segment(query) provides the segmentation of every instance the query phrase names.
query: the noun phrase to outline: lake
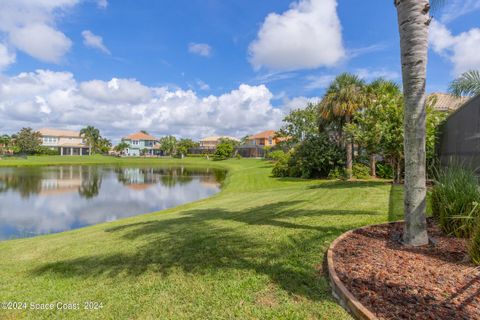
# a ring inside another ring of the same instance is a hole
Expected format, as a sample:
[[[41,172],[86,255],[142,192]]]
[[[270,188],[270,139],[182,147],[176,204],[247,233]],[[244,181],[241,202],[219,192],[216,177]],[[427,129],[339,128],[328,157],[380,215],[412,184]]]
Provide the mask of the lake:
[[[220,185],[225,176],[225,171],[214,169],[202,169],[183,167],[108,166],[50,166],[46,167],[0,167],[0,240],[33,236],[64,231],[141,214],[162,210],[208,197],[220,191]]]

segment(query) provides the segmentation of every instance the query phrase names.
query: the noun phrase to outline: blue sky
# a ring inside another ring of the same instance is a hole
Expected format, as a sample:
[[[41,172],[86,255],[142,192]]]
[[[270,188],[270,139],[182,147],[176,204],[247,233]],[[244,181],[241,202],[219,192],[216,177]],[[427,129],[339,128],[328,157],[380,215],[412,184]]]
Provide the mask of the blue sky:
[[[400,83],[399,43],[395,8],[392,1],[310,0],[291,1],[205,0],[148,1],[144,0],[1,0],[0,7],[0,109],[2,131],[14,131],[23,126],[44,126],[77,129],[87,124],[95,124],[114,140],[129,132],[144,129],[158,135],[172,134],[197,138],[211,134],[229,134],[238,136],[280,126],[282,117],[292,108],[305,106],[306,102],[318,99],[334,76],[345,71],[355,73],[367,80],[382,76]],[[428,92],[445,91],[450,81],[458,74],[469,69],[480,69],[480,30],[478,24],[480,13],[480,0],[452,0],[442,9],[434,12],[429,63]]]

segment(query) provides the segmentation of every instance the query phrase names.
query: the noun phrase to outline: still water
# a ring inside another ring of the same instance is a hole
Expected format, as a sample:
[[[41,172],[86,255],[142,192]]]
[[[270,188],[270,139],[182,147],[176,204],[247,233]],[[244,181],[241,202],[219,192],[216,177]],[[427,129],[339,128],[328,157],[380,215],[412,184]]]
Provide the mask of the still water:
[[[0,240],[33,236],[43,234],[60,232],[136,215],[165,209],[211,196],[219,191],[226,172],[212,169],[194,169],[181,167],[85,166],[51,166],[47,167],[36,167],[0,168]]]

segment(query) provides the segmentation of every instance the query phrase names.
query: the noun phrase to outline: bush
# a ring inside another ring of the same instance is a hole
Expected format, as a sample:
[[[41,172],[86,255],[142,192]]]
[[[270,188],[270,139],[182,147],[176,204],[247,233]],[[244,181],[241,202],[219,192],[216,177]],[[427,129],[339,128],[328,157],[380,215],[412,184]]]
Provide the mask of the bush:
[[[221,139],[219,144],[218,144],[215,152],[213,156],[213,159],[217,161],[221,160],[225,160],[232,157],[234,153],[234,149],[236,142],[228,139]]]
[[[434,217],[438,219],[440,226],[446,233],[454,235],[458,237],[467,237],[472,235],[475,230],[475,223],[478,223],[480,215],[480,194],[478,186],[478,181],[474,171],[462,166],[456,165],[451,165],[436,171],[436,178],[435,185],[432,191],[431,199],[432,203],[432,209]]]
[[[328,175],[328,179],[335,180],[348,180],[348,178],[347,171],[342,167],[338,167],[331,170]]]
[[[36,154],[39,155],[52,155],[50,156],[56,155],[60,155],[60,152],[56,149],[51,149],[47,147],[41,146],[37,148]]]
[[[277,163],[274,175],[307,178],[327,177],[331,170],[341,165],[344,158],[344,151],[336,144],[331,142],[326,134],[320,134],[316,136],[310,136],[295,147],[292,151],[288,153],[287,159],[281,158]]]
[[[276,150],[268,153],[266,157],[267,160],[278,161],[286,156],[286,153],[282,150]]]
[[[284,153],[283,156],[279,157],[274,166],[272,170],[272,175],[276,177],[288,177],[290,174],[289,163],[291,155],[290,153]]]
[[[393,179],[394,177],[394,171],[391,165],[384,163],[377,163],[376,168],[376,173],[377,177],[385,179]]]
[[[368,166],[364,164],[360,163],[355,163],[357,164],[354,164],[352,169],[353,173],[353,177],[357,178],[358,179],[368,179],[371,177],[370,174],[370,170]]]

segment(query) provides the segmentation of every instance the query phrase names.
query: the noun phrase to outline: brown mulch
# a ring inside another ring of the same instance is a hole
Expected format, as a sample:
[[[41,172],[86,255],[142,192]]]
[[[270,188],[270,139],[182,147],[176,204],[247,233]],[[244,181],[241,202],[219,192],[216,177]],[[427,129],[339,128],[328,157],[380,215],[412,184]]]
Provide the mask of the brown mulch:
[[[351,293],[366,307],[381,319],[480,319],[480,269],[469,262],[466,253],[466,240],[449,237],[443,234],[433,221],[429,220],[428,232],[432,240],[430,245],[418,248],[403,246],[400,241],[404,223],[377,226],[355,231],[337,244],[334,254],[335,269],[340,279]]]

